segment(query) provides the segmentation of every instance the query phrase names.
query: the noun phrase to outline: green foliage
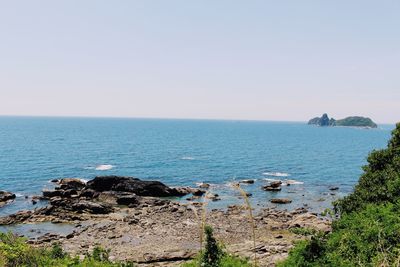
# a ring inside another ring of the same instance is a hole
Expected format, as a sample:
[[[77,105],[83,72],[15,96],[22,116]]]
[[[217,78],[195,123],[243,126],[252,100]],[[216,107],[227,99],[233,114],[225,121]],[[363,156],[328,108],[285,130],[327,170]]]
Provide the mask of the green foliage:
[[[331,234],[325,235],[320,234],[312,237],[311,240],[300,241],[291,252],[287,260],[279,265],[280,267],[293,266],[305,267],[310,266],[392,266],[399,264],[400,254],[400,203],[394,204],[378,205],[370,204],[362,211],[345,214],[338,220],[333,223],[333,230]]]
[[[49,266],[62,267],[133,267],[133,264],[129,263],[112,263],[108,261],[108,254],[109,252],[99,247],[94,249],[93,254],[87,256],[82,261],[77,258],[73,258],[63,251],[61,246],[58,244],[54,244],[52,248],[48,249],[38,248],[33,247],[26,243],[26,239],[17,236],[11,233],[0,233],[0,266],[11,267],[45,267]]]
[[[348,117],[340,120],[336,120],[335,123],[336,126],[344,126],[363,127],[368,127],[375,128],[378,126],[369,118],[368,118],[357,116],[351,116],[353,117]]]
[[[221,259],[218,266],[221,267],[251,267],[252,265],[248,263],[248,261],[244,259],[237,257],[237,256],[225,254]],[[205,266],[201,264],[201,259],[199,256],[199,258],[187,263],[183,263],[182,267],[194,267]]]
[[[334,207],[340,218],[334,221],[332,225],[332,233],[324,235],[320,234],[313,235],[310,239],[299,242],[290,252],[288,259],[277,265],[281,267],[296,266],[303,267],[326,266],[344,267],[357,266],[400,266],[400,124],[397,124],[387,149],[372,152],[368,158],[368,165],[364,167],[364,172],[355,188],[354,192],[348,196],[334,203]]]
[[[224,253],[220,246],[217,242],[213,235],[213,231],[212,227],[208,226],[205,226],[204,230],[206,235],[205,242],[206,242],[204,251],[201,256],[201,260],[202,266],[207,267],[216,267],[220,266],[220,263],[221,259],[224,255]]]
[[[109,253],[110,251],[103,248],[99,246],[96,246],[93,251],[92,256],[95,261],[104,262],[109,262]]]
[[[54,243],[56,244],[53,244],[51,251],[50,249],[50,254],[51,258],[56,259],[64,259],[67,255],[63,250],[60,244],[58,243]]]
[[[298,235],[306,236],[310,236],[316,234],[316,230],[315,230],[311,228],[295,227],[297,228],[291,228],[290,231],[295,234]]]
[[[399,123],[393,133],[387,149],[373,151],[367,159],[368,165],[363,168],[364,172],[360,178],[358,183],[355,187],[354,192],[348,196],[335,202],[334,205],[335,211],[340,214],[360,210],[370,203],[394,203],[400,200],[400,123]]]
[[[213,229],[209,226],[205,226],[204,231],[206,236],[205,241],[206,242],[204,250],[200,253],[196,259],[190,262],[182,264],[182,267],[200,267],[198,266],[205,267],[250,267],[247,261],[236,256],[225,253],[222,247],[213,236]]]

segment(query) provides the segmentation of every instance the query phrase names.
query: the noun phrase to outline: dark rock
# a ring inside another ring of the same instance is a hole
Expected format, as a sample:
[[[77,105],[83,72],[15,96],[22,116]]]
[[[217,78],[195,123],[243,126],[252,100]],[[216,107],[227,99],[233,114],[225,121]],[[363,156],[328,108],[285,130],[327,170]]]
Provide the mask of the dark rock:
[[[204,183],[201,183],[197,186],[200,188],[206,189],[210,188],[210,184],[206,183],[202,182]]]
[[[32,211],[19,211],[16,213],[8,216],[2,217],[0,217],[0,225],[9,225],[23,222],[28,219],[32,216]]]
[[[205,193],[205,191],[198,189],[194,189],[192,192],[193,196],[203,196]]]
[[[88,212],[94,214],[107,214],[113,211],[112,207],[103,203],[97,203],[89,201],[82,200],[73,204],[72,204],[71,208],[73,211],[82,212]]]
[[[281,191],[281,187],[275,187],[267,186],[263,186],[262,189],[266,191]]]
[[[329,190],[334,191],[339,190],[339,187],[335,186],[331,187],[330,186]]]
[[[110,176],[100,176],[92,180],[87,183],[87,188],[92,189],[99,192],[108,191],[114,191],[129,192],[134,193],[139,196],[169,197],[186,195],[186,193],[180,192],[176,188],[171,188],[162,183],[158,181],[144,181],[137,178],[130,177]]]
[[[244,179],[246,180],[241,180],[240,183],[249,184],[253,184],[256,182],[252,179]]]
[[[99,196],[99,192],[94,191],[96,190],[89,189],[85,189],[81,191],[80,192],[79,196],[81,197],[88,198],[95,198]]]
[[[43,193],[43,197],[48,199],[50,198],[57,197],[61,197],[63,195],[63,191],[59,190],[43,190],[42,193]]]
[[[15,199],[16,197],[16,195],[10,192],[4,191],[0,191],[0,202],[4,202]]]
[[[129,207],[131,207],[135,205],[138,205],[140,201],[140,198],[134,194],[131,194],[127,195],[119,196],[117,200],[117,204],[120,205],[129,205]]]
[[[59,181],[60,188],[64,190],[72,189],[73,190],[82,190],[86,185],[86,184],[83,180],[76,178],[64,178]]]
[[[269,186],[273,188],[279,188],[282,184],[282,182],[280,181],[271,181]]]
[[[140,201],[140,197],[132,193],[126,192],[109,191],[105,191],[100,193],[99,192],[98,200],[102,202],[114,205],[129,205],[133,204],[137,205]]]
[[[59,183],[59,180],[58,179],[54,179],[50,181],[53,183]]]
[[[213,201],[217,201],[221,200],[221,199],[218,194],[207,194],[206,197],[207,198]]]
[[[292,202],[292,200],[285,198],[275,198],[270,200],[271,203],[280,204],[288,204]]]

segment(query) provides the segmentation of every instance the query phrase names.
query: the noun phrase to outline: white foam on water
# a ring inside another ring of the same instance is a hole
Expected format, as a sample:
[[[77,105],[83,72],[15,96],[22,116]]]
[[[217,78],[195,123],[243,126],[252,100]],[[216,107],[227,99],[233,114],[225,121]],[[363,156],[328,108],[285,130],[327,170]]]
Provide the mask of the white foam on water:
[[[284,183],[292,185],[300,184],[304,184],[304,182],[293,180],[285,180]]]
[[[105,164],[103,165],[99,165],[95,167],[95,170],[102,171],[110,170],[115,167],[113,165]]]
[[[196,158],[192,157],[187,156],[183,157],[182,156],[181,160],[193,160]]]
[[[268,182],[274,182],[278,181],[282,182],[282,185],[300,185],[305,183],[303,182],[291,179],[290,180],[284,179],[286,180],[273,179],[267,178],[262,179]]]
[[[20,193],[15,193],[15,196],[18,197],[23,197],[24,195]]]
[[[90,166],[84,167],[85,170],[92,170],[96,168],[97,167]]]
[[[282,177],[286,177],[290,176],[290,174],[282,172],[265,172],[262,174],[267,176]]]

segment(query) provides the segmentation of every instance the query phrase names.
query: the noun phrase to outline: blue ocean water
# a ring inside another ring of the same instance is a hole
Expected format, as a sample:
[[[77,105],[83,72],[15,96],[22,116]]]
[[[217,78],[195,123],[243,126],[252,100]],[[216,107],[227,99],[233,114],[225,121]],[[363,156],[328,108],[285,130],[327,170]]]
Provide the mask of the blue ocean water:
[[[324,128],[309,126],[304,123],[281,122],[138,119],[75,118],[13,117],[0,117],[0,190],[11,191],[18,194],[17,201],[0,209],[0,216],[22,209],[33,209],[32,203],[23,196],[39,195],[42,189],[53,186],[49,181],[54,178],[73,177],[91,179],[98,175],[120,175],[159,180],[171,186],[195,186],[199,181],[213,184],[212,190],[220,194],[222,199],[214,206],[223,206],[240,201],[237,193],[229,186],[230,182],[243,179],[257,179],[254,185],[243,185],[244,189],[253,194],[251,199],[254,205],[270,205],[269,200],[274,197],[288,197],[294,200],[292,204],[284,207],[289,208],[305,205],[318,210],[329,206],[331,201],[350,192],[361,173],[361,168],[371,150],[386,147],[393,125],[381,125],[379,129],[370,130],[338,127]],[[284,188],[281,192],[264,192],[260,187],[267,183],[268,179],[291,179],[299,183]],[[332,195],[329,186],[339,186],[339,191]]]

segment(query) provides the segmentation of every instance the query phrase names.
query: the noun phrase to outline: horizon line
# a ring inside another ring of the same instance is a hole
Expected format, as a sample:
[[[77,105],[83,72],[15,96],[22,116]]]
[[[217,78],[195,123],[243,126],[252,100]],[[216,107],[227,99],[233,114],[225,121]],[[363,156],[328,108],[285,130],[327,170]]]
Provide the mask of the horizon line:
[[[79,119],[80,118],[85,119],[83,118],[89,119],[91,118],[96,119],[137,119],[142,120],[146,119],[153,120],[188,120],[211,121],[233,121],[254,122],[282,122],[303,123],[307,123],[309,120],[286,120],[264,119],[245,119],[223,118],[200,118],[178,117],[145,117],[123,116],[101,116],[79,115],[15,115],[11,114],[11,115],[0,114],[0,117],[8,117],[31,118],[75,118]],[[377,124],[384,125],[396,125],[398,122],[376,122]]]

